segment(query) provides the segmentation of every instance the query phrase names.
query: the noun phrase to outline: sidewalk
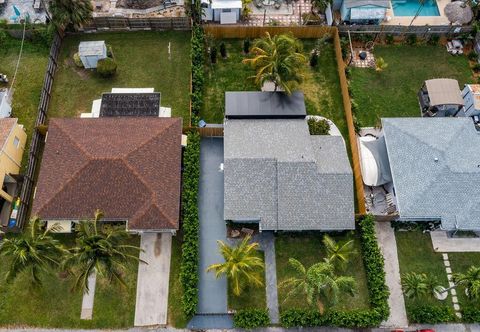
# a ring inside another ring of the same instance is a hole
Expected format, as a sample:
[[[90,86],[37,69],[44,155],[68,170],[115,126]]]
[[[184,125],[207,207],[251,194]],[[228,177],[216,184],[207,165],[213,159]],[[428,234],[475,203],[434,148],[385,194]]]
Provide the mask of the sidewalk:
[[[405,306],[403,294],[401,287],[401,280],[395,235],[394,231],[389,222],[376,222],[376,233],[379,245],[385,261],[386,282],[390,291],[390,295],[388,301],[390,309],[390,316],[388,320],[382,323],[382,327],[395,328],[404,328],[408,326],[408,321]]]
[[[448,252],[480,252],[480,238],[448,238],[446,231],[437,230],[430,233],[433,247],[435,251],[443,253]]]

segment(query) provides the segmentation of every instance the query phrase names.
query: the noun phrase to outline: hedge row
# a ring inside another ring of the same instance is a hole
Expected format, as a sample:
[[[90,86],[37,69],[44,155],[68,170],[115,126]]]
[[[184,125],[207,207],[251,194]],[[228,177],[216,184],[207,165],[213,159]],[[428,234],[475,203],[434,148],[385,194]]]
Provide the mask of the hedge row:
[[[480,307],[471,304],[467,305],[466,304],[462,304],[462,317],[464,322],[469,323],[479,323],[480,321]]]
[[[407,310],[409,318],[410,323],[429,324],[436,324],[441,323],[456,322],[457,318],[453,309],[449,306],[427,305],[422,306],[408,307]]]
[[[203,30],[201,26],[195,24],[192,29],[191,49],[192,69],[192,88],[191,101],[192,117],[191,122],[192,126],[196,126],[203,103],[204,75],[204,47],[205,43]]]
[[[184,313],[188,317],[192,317],[196,311],[198,300],[198,268],[199,246],[199,221],[197,204],[200,169],[200,136],[195,132],[188,133],[188,143],[184,155],[183,187],[182,194],[183,243],[182,246],[182,260],[180,277],[183,289],[183,293],[182,304]]]
[[[267,310],[263,309],[257,309],[253,308],[255,309],[250,309],[240,310],[235,313],[233,319],[235,327],[239,328],[254,329],[252,328],[267,327],[270,323],[270,319]]]
[[[290,309],[281,313],[281,324],[285,327],[306,327],[329,326],[364,328],[377,326],[389,317],[389,308],[388,303],[389,291],[385,281],[384,260],[377,243],[375,232],[375,221],[373,216],[369,215],[360,221],[360,228],[363,258],[367,277],[367,282],[369,290],[370,305],[370,309],[363,310],[341,311],[332,310],[322,314],[315,310]]]

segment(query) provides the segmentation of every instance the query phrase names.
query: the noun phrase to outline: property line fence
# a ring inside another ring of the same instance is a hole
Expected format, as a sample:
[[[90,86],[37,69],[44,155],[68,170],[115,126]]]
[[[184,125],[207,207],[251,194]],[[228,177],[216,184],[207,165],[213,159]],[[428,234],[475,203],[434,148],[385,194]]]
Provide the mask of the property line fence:
[[[137,18],[115,17],[94,17],[90,23],[78,31],[86,32],[109,31],[131,31],[154,30],[191,30],[190,18],[186,17],[163,17]]]
[[[32,136],[29,152],[27,169],[25,173],[20,195],[20,204],[17,216],[17,227],[22,228],[25,222],[31,207],[35,185],[35,180],[39,164],[44,143],[44,137],[40,130],[41,127],[46,125],[47,121],[47,115],[48,107],[51,96],[51,92],[54,80],[54,75],[58,64],[57,62],[63,38],[57,33],[54,37],[50,50],[49,59],[41,93],[37,116],[35,124],[35,129]]]
[[[390,25],[339,25],[337,30],[341,33],[346,33],[349,31],[354,34],[362,33],[369,34],[390,34],[394,35],[411,34],[415,34],[420,36],[437,35],[453,35],[470,32],[473,30],[472,26],[455,26],[451,25],[431,26],[426,25],[422,26],[412,26]]]
[[[260,26],[230,25],[226,26],[210,24],[203,26],[205,33],[219,39],[242,38],[252,38],[263,37],[267,31],[272,35],[281,34],[291,32],[296,37],[301,39],[316,38],[320,38],[327,34],[332,34],[336,29],[335,27],[325,26],[271,26],[273,27]]]
[[[201,137],[223,137],[224,135],[224,130],[223,125],[208,125],[207,127],[197,128],[195,128]]]

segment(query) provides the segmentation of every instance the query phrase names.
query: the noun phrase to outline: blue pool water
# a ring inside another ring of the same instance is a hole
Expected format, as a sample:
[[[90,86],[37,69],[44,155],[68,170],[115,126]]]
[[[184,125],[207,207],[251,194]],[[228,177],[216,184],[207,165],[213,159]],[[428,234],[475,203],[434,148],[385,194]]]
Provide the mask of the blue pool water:
[[[421,6],[420,0],[391,0],[393,11],[395,16],[415,16],[417,12]],[[418,16],[441,16],[437,5],[436,0],[425,0],[423,6],[420,11]]]

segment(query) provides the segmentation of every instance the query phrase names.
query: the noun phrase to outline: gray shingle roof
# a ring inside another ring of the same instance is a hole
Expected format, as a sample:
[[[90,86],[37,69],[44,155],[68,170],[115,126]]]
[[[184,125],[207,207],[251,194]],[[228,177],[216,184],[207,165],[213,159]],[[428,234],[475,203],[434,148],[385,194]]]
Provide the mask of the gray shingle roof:
[[[443,228],[452,229],[456,227],[462,229],[480,229],[480,155],[477,150],[480,145],[480,134],[476,131],[471,118],[451,118],[394,118],[382,119],[383,128],[400,217],[404,219],[441,219]]]
[[[259,220],[261,230],[337,230],[354,228],[353,178],[343,139],[339,136],[310,136],[305,119],[282,119],[240,120],[226,120],[224,135],[224,154],[225,202],[224,207],[225,219],[238,221]]]

